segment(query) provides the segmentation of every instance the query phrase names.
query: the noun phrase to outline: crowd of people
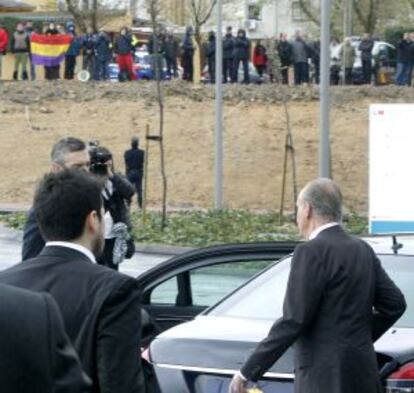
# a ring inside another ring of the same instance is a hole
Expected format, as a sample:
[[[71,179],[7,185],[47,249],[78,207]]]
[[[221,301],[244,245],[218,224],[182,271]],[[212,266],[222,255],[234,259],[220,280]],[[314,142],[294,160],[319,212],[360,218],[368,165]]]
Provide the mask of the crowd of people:
[[[194,82],[194,56],[196,52],[196,46],[193,27],[187,27],[184,36],[180,39],[170,31],[161,29],[149,37],[148,42],[139,42],[128,27],[122,28],[119,34],[110,35],[102,29],[97,32],[89,27],[86,33],[78,35],[74,24],[69,22],[66,26],[51,24],[41,32],[45,35],[67,34],[72,38],[65,56],[64,79],[73,79],[78,57],[82,57],[82,70],[88,71],[88,78],[96,81],[109,79],[109,64],[115,59],[119,69],[118,79],[122,81],[138,79],[134,69],[134,55],[138,45],[147,51],[151,57],[155,79],[157,72],[165,71],[167,79],[182,77],[185,81]],[[320,42],[298,31],[290,38],[284,33],[272,39],[257,40],[253,42],[248,38],[245,30],[239,29],[235,35],[230,25],[222,39],[223,54],[222,59],[223,83],[251,83],[250,61],[254,67],[260,79],[289,85],[291,79],[295,85],[314,83],[318,85],[320,77],[320,61],[321,53]],[[356,45],[350,37],[345,37],[342,42],[335,38],[331,40],[330,80],[332,85],[355,83],[354,68],[358,55],[361,61],[361,77],[357,83],[371,84],[376,75],[383,59],[373,56],[374,40],[369,34],[365,34]],[[31,21],[17,24],[9,42],[8,32],[0,26],[0,76],[2,59],[9,49],[14,54],[14,65],[13,80],[36,80],[36,69],[31,57],[31,35],[38,32]],[[414,61],[414,33],[406,33],[397,44],[397,60],[394,82],[398,85],[411,85],[412,73]],[[216,53],[216,33],[211,30],[201,48],[210,83],[215,83]],[[45,66],[45,78],[51,80],[60,78],[60,65],[55,66]]]
[[[82,56],[82,69],[88,72],[89,78],[97,81],[109,79],[108,66],[114,56],[119,68],[119,80],[135,80],[136,76],[133,70],[133,54],[136,44],[133,36],[127,27],[123,27],[114,40],[102,28],[96,33],[90,26],[85,34],[78,35],[74,23],[69,23],[65,26],[58,24],[50,23],[44,31],[36,31],[31,21],[17,23],[15,31],[11,35],[10,46],[8,32],[0,25],[0,76],[1,72],[2,57],[10,50],[14,57],[14,63],[13,80],[36,80],[36,69],[31,57],[31,38],[33,33],[41,33],[47,36],[53,35],[64,34],[71,37],[71,42],[65,54],[64,71],[64,79],[74,79],[76,66],[78,57]],[[44,66],[45,78],[49,80],[55,80],[60,78],[60,65],[54,66]]]
[[[249,64],[250,58],[260,78],[267,74],[270,82],[276,82],[286,84],[290,83],[290,70],[293,70],[293,81],[295,85],[308,84],[312,82],[318,84],[320,76],[320,58],[321,52],[319,40],[313,40],[297,31],[291,41],[286,34],[281,34],[273,39],[259,40],[253,45],[247,37],[246,32],[241,28],[235,37],[232,32],[232,28],[228,27],[223,40],[223,83],[238,81],[239,68],[242,64],[243,83],[249,83]],[[331,53],[330,78],[333,85],[341,84],[341,70],[345,76],[343,83],[353,84],[352,73],[356,57],[356,50],[350,37],[346,37],[342,44],[334,37],[330,44]],[[371,83],[373,70],[372,65],[372,52],[374,40],[365,34],[358,48],[361,52],[364,72],[363,83]],[[204,46],[204,50],[211,82],[215,83],[215,33],[210,31],[208,39]],[[340,51],[335,51],[336,46],[340,46]]]

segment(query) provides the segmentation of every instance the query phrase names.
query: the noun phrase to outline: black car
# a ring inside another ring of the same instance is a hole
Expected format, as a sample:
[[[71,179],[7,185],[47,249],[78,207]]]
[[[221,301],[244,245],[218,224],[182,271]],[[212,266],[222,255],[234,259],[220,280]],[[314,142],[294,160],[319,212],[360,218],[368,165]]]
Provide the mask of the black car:
[[[180,271],[173,279],[176,285],[170,295],[171,303],[175,298],[175,304],[167,311],[169,304],[148,301],[155,298],[147,294],[147,308],[165,328],[192,317],[207,306],[222,288],[222,294],[231,288],[223,286],[227,275],[234,276],[236,265],[239,272],[247,269],[248,273],[240,273],[241,282],[254,272],[260,271],[237,289],[193,320],[170,329],[155,338],[150,345],[150,358],[162,393],[226,393],[231,379],[260,340],[266,336],[272,324],[282,313],[282,306],[290,269],[291,255],[295,244],[272,243],[263,244],[225,246],[201,250],[177,259],[181,266],[176,268]],[[379,369],[387,393],[405,393],[414,392],[414,286],[414,250],[407,252],[409,244],[414,245],[412,240],[403,241],[404,247],[397,255],[397,249],[390,238],[369,240],[376,251],[385,269],[405,294],[408,306],[407,311],[397,324],[376,343]],[[292,352],[290,349],[257,384],[264,393],[277,392],[284,393],[293,392],[294,373]],[[212,274],[215,292],[212,298],[206,291],[204,299],[197,292],[197,275],[204,269],[204,274]],[[273,258],[274,262],[261,271]],[[181,262],[187,257],[191,258],[186,262]],[[149,292],[154,293],[155,287]]]

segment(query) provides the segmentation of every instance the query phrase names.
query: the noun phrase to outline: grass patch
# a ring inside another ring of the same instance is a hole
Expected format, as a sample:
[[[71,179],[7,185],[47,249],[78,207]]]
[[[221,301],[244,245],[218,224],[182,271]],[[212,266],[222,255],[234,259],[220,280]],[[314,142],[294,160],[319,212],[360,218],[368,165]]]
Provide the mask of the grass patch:
[[[288,240],[298,240],[299,236],[294,222],[286,218],[283,224],[279,226],[279,215],[273,212],[263,213],[256,213],[245,210],[232,210],[212,211],[194,211],[174,213],[170,213],[168,217],[168,225],[165,230],[161,232],[161,213],[153,212],[148,214],[145,226],[143,224],[142,215],[139,213],[132,216],[133,228],[133,235],[136,241],[142,243],[163,244],[183,246],[200,247],[218,244]],[[367,219],[351,213],[344,220],[344,225],[350,233],[357,235],[367,233]],[[1,216],[0,220],[7,226],[14,229],[22,230],[27,216],[19,213]]]

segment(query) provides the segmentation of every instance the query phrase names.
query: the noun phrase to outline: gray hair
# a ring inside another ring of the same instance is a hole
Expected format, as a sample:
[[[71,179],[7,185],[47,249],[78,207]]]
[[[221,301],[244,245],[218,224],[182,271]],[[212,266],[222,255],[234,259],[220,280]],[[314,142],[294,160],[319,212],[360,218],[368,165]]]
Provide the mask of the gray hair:
[[[82,151],[86,149],[86,144],[82,140],[72,137],[67,137],[59,140],[53,147],[51,154],[51,161],[60,165],[65,165],[66,160],[66,155],[69,153]]]
[[[325,220],[330,221],[341,222],[342,218],[342,194],[338,185],[330,179],[321,178],[312,181],[306,185],[307,186],[303,189],[302,196],[303,200],[311,206],[316,216]]]

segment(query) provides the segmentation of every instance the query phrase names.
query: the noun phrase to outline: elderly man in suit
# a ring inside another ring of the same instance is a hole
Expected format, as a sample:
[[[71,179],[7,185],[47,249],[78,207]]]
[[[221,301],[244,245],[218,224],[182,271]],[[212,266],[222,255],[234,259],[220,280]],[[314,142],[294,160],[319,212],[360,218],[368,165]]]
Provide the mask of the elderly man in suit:
[[[300,233],[309,241],[297,247],[292,260],[291,270],[284,302],[283,316],[274,323],[268,335],[248,358],[238,374],[234,376],[229,389],[231,393],[245,393],[247,381],[257,381],[281,356],[291,345],[295,343],[295,393],[380,393],[381,389],[376,356],[373,343],[391,327],[405,311],[406,305],[403,295],[383,269],[373,250],[364,241],[349,236],[341,226],[342,197],[339,187],[330,179],[318,179],[309,183],[300,193],[297,204],[298,210],[297,221]]]
[[[39,294],[6,285],[0,285],[0,383],[0,392],[6,393],[92,393],[90,380],[83,371],[76,353],[65,332],[61,315],[55,302],[48,294]]]
[[[103,205],[100,182],[89,173],[75,169],[66,169],[59,172],[46,175],[37,190],[34,201],[34,209],[42,236],[46,241],[46,245],[38,257],[20,264],[0,273],[0,283],[51,294],[58,304],[62,314],[66,330],[78,353],[84,369],[92,380],[94,393],[144,393],[143,373],[140,356],[140,290],[135,279],[97,264],[95,259],[103,252],[104,236]]]
[[[89,170],[90,160],[89,152],[87,146],[82,140],[72,137],[66,137],[59,140],[53,147],[51,154],[51,172],[54,173],[58,172],[66,168],[77,168],[87,171]],[[36,217],[35,211],[32,207],[29,211],[23,234],[22,261],[24,261],[39,255],[45,245],[45,240],[40,232]]]

